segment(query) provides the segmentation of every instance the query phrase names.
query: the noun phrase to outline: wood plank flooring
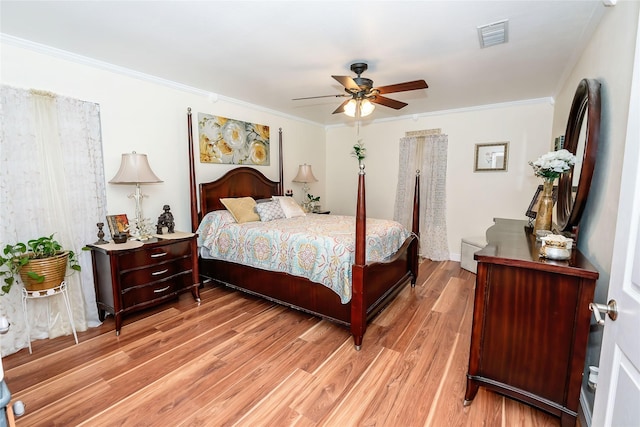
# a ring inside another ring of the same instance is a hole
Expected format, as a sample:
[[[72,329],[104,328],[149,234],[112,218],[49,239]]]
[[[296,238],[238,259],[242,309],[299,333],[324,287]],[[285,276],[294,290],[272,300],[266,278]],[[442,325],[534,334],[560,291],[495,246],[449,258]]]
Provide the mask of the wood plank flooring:
[[[34,342],[32,355],[25,349],[4,358],[5,378],[14,399],[24,401],[27,413],[15,421],[17,426],[445,426],[558,426],[560,419],[482,388],[469,408],[463,406],[472,316],[474,275],[460,268],[459,262],[422,262],[416,288],[407,287],[369,326],[360,352],[354,350],[351,335],[340,326],[224,288],[208,285],[201,291],[202,304],[195,303],[189,293],[181,295],[178,300],[124,319],[121,335],[115,336],[113,319],[109,317],[102,326],[79,334],[80,345],[75,345],[72,336]]]

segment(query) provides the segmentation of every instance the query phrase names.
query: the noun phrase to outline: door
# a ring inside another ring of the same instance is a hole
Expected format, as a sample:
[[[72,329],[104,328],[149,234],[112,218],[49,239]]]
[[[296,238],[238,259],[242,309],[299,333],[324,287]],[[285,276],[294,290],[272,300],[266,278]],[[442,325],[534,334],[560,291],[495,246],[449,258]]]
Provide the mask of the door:
[[[640,74],[640,37],[637,37],[626,140],[620,191],[620,197],[609,287],[608,301],[612,299],[616,300],[618,308],[618,317],[615,322],[606,316],[600,358],[598,384],[595,397],[592,426],[638,426],[640,422],[640,340],[637,335],[640,324]]]

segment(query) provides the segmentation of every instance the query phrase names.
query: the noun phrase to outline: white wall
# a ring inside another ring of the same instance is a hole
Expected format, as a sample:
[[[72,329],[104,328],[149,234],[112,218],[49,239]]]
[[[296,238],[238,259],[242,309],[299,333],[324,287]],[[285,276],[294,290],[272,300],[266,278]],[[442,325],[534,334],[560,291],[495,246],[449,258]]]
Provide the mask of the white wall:
[[[143,192],[149,196],[143,203],[144,214],[154,222],[165,204],[169,204],[176,220],[176,229],[190,230],[187,129],[186,118],[187,107],[191,107],[194,114],[194,140],[197,141],[197,113],[202,112],[271,126],[271,166],[258,168],[273,180],[278,180],[278,128],[283,128],[285,186],[297,192],[296,196],[301,196],[300,185],[291,183],[300,163],[312,163],[319,182],[313,185],[314,194],[325,196],[324,128],[254,106],[230,100],[210,101],[206,93],[148,78],[137,78],[128,73],[71,55],[66,59],[49,54],[50,50],[29,44],[24,45],[3,41],[1,47],[1,83],[16,87],[40,89],[75,98],[100,104],[105,174],[107,182],[113,177],[118,169],[122,153],[134,151],[147,154],[152,168],[164,183],[143,186]],[[133,187],[107,184],[108,214],[126,213],[130,218],[134,216],[134,203],[126,196],[133,192]],[[233,166],[227,165],[201,164],[197,162],[198,179],[209,180],[220,176]],[[95,218],[97,222],[105,218]]]
[[[597,283],[595,301],[606,302],[610,274],[620,186],[620,177],[622,165],[629,107],[631,80],[634,52],[640,9],[640,2],[623,1],[612,7],[607,8],[602,21],[581,55],[574,69],[564,83],[558,97],[553,123],[554,134],[564,134],[571,102],[579,81],[584,78],[595,78],[601,82],[602,111],[600,140],[597,160],[588,201],[580,225],[579,248],[599,271],[600,277]],[[601,343],[602,328],[595,328],[590,335],[586,365],[598,365]],[[587,412],[591,414],[593,403],[593,394],[583,383],[583,398],[587,399]]]
[[[20,87],[46,90],[100,104],[106,179],[110,180],[118,169],[121,153],[133,151],[147,153],[153,170],[165,183],[144,186],[143,191],[150,196],[143,201],[146,217],[156,218],[164,204],[170,204],[179,229],[189,229],[188,174],[186,108],[192,107],[196,124],[198,111],[268,125],[272,128],[272,166],[261,168],[271,179],[277,179],[277,129],[282,126],[284,133],[285,188],[292,188],[298,200],[302,198],[301,185],[291,182],[299,164],[310,163],[319,182],[311,184],[311,193],[321,196],[322,207],[335,213],[354,214],[358,163],[349,154],[356,139],[356,125],[328,129],[254,106],[223,99],[212,103],[206,93],[155,79],[137,78],[114,67],[59,52],[53,57],[51,50],[35,45],[12,42],[2,42],[2,83]],[[364,121],[359,133],[367,149],[367,199],[369,216],[392,218],[398,170],[398,140],[407,131],[440,127],[449,137],[447,216],[451,259],[459,259],[461,237],[482,235],[495,217],[524,218],[524,213],[538,184],[527,163],[548,150],[552,137],[550,128],[553,106],[545,99],[506,105],[486,106],[460,111],[449,111],[393,121]],[[507,172],[473,172],[475,143],[509,141],[509,159]],[[133,217],[133,203],[126,196],[133,191],[128,186],[106,185],[109,214],[125,213]],[[209,180],[220,176],[233,166],[197,163],[199,180]]]
[[[398,171],[398,141],[408,131],[438,128],[449,137],[447,176],[447,223],[450,258],[459,260],[461,237],[483,236],[495,217],[525,219],[525,213],[539,182],[528,163],[548,151],[552,140],[551,127],[553,107],[548,99],[515,104],[488,106],[462,111],[452,111],[395,121],[376,122],[364,120],[360,129],[360,137],[367,150],[366,166],[367,178],[367,215],[373,217],[392,218],[393,214]],[[355,213],[355,200],[357,188],[357,160],[349,155],[356,140],[356,127],[335,127],[327,129],[327,163],[331,171],[327,176],[327,202],[323,206],[336,213],[351,214]],[[475,143],[509,142],[508,164],[507,171],[491,172],[474,172]]]

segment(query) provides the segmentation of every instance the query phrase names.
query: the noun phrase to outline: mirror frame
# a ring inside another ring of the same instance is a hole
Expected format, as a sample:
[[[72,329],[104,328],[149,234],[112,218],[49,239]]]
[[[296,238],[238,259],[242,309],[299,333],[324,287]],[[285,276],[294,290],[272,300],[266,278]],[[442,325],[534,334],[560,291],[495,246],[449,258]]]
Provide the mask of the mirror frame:
[[[569,115],[565,136],[565,148],[582,160],[582,166],[576,189],[573,185],[573,168],[567,173],[561,175],[558,186],[557,224],[561,231],[568,231],[577,236],[579,223],[587,201],[596,161],[600,131],[601,105],[600,90],[601,86],[600,82],[594,79],[582,79],[576,90]],[[576,153],[579,143],[580,133],[586,113],[587,129],[583,153]]]

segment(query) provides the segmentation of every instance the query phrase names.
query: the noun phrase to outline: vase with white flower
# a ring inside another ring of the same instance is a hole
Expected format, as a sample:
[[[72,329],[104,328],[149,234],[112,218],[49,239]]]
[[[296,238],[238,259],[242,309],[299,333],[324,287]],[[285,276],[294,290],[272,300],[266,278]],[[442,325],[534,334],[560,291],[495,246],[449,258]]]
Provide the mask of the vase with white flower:
[[[535,161],[529,163],[533,168],[536,176],[543,178],[543,191],[538,206],[534,228],[534,232],[541,230],[552,230],[552,215],[554,202],[553,199],[553,183],[561,175],[571,170],[576,161],[576,156],[564,148],[560,150],[552,151],[543,155]]]

